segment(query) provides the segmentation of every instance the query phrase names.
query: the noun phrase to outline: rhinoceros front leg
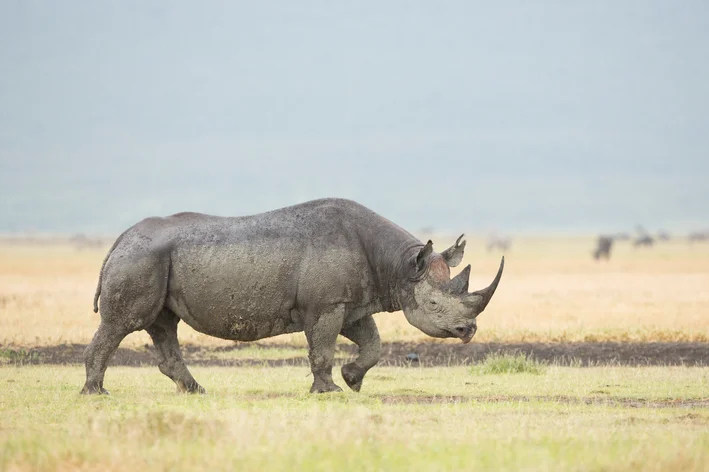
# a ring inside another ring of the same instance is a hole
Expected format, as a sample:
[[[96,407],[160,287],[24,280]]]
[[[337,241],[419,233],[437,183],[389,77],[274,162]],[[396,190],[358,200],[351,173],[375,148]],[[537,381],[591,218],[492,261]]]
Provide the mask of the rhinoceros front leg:
[[[341,370],[343,378],[349,387],[353,390],[358,392],[361,388],[363,378],[368,370],[378,362],[380,358],[381,343],[377,327],[372,315],[362,318],[342,329],[341,334],[358,345],[359,349],[358,357],[354,362],[344,365]]]
[[[309,358],[314,379],[310,393],[339,392],[343,390],[333,382],[332,377],[336,339],[342,328],[345,311],[344,305],[337,306],[319,314],[319,316],[311,315],[306,321],[305,332],[309,347]]]

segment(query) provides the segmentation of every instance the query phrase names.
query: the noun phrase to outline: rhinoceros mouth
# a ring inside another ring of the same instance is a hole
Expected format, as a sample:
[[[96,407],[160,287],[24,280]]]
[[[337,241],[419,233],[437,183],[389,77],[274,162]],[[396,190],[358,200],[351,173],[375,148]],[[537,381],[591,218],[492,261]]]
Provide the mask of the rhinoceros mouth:
[[[470,328],[463,327],[459,327],[452,331],[451,330],[451,335],[460,339],[463,344],[467,344],[471,341],[475,334],[477,330]]]

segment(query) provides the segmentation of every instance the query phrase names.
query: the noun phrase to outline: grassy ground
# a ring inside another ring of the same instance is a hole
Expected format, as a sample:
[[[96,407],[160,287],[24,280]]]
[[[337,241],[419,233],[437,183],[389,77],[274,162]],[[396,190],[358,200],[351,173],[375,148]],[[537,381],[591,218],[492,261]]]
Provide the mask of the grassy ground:
[[[487,310],[480,318],[476,341],[709,341],[709,244],[691,244],[678,240],[659,244],[654,248],[633,249],[628,241],[618,243],[609,262],[596,262],[589,256],[595,242],[593,237],[558,237],[536,238],[517,238],[507,255],[505,273],[497,293]],[[47,345],[72,342],[85,343],[90,340],[98,324],[98,316],[92,312],[92,301],[99,269],[107,248],[79,250],[67,245],[32,246],[0,243],[0,343],[22,346]],[[472,263],[471,288],[486,286],[493,277],[499,262],[499,254],[484,252],[482,240],[470,239],[463,264]],[[401,313],[385,314],[375,315],[384,341],[423,341],[427,337],[406,323]],[[202,335],[181,324],[180,337],[183,343],[222,345],[230,343]],[[122,346],[139,346],[150,342],[148,335],[141,331],[128,337]],[[302,333],[274,338],[274,343],[306,344]],[[439,252],[453,242],[442,238],[434,241]]]
[[[376,368],[365,381],[363,392],[314,396],[306,393],[311,380],[307,368],[192,368],[196,378],[210,391],[205,397],[174,394],[174,385],[154,368],[109,368],[106,381],[111,397],[79,397],[78,391],[83,381],[82,367],[0,367],[0,470],[294,470],[454,470],[480,468],[495,470],[709,470],[709,368],[623,368],[617,367],[577,368],[548,366],[535,373],[490,375],[473,368]]]
[[[109,397],[82,397],[77,394],[85,379],[82,366],[18,366],[11,358],[0,370],[0,470],[293,470],[454,470],[479,468],[497,470],[709,470],[709,367],[564,367],[537,365],[511,358],[499,358],[479,366],[430,368],[378,367],[365,380],[363,392],[314,396],[307,393],[312,380],[307,367],[251,368],[189,367],[209,393],[205,396],[177,395],[171,382],[154,367],[137,368],[109,367],[105,385],[113,394]],[[632,249],[628,243],[619,243],[610,262],[597,263],[590,258],[594,238],[521,238],[507,254],[505,275],[496,295],[479,322],[477,341],[709,341],[709,245],[691,245],[676,240],[651,249]],[[24,347],[89,342],[99,321],[91,306],[99,267],[107,248],[78,251],[67,245],[36,246],[0,244],[0,344]],[[485,253],[481,240],[469,239],[465,264],[472,263],[471,287],[485,286],[494,275],[500,255]],[[376,315],[384,341],[420,341],[429,339],[406,323],[401,313]],[[275,359],[305,356],[305,351],[280,348],[221,352],[224,358]],[[183,344],[228,345],[232,343],[201,335],[182,325],[179,332]],[[127,338],[121,346],[138,348],[151,341],[142,331]],[[274,338],[273,342],[305,345],[302,334]],[[439,240],[438,251],[453,241]],[[14,347],[6,352],[25,352]]]

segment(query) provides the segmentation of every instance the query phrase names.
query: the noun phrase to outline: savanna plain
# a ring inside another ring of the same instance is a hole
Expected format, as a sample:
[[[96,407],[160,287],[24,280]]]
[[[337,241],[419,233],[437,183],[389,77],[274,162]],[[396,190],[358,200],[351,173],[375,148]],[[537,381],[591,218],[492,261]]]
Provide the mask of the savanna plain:
[[[81,249],[62,241],[0,241],[0,470],[335,470],[709,470],[709,244],[694,243],[678,238],[647,248],[634,248],[630,242],[617,242],[610,261],[592,260],[594,237],[529,236],[516,238],[506,254],[505,274],[492,302],[478,320],[478,332],[470,345],[431,339],[409,326],[401,313],[375,315],[386,352],[384,362],[370,371],[360,392],[311,395],[304,336],[301,332],[246,345],[206,337],[181,324],[179,334],[189,368],[208,395],[178,395],[172,382],[157,371],[148,334],[139,331],[125,339],[104,383],[111,396],[79,396],[84,377],[81,352],[98,325],[99,317],[91,309],[100,264],[109,244]],[[500,252],[487,252],[481,239],[469,238],[464,264],[472,263],[471,288],[487,286],[497,268]],[[336,361],[344,363],[356,352],[343,338]],[[629,346],[638,353],[632,360],[612,354]],[[436,250],[446,249],[455,238],[435,237]],[[559,358],[535,356],[535,349],[556,352]],[[418,362],[405,359],[408,352],[419,354]],[[336,366],[335,382],[344,386]],[[426,357],[433,351],[451,356]]]

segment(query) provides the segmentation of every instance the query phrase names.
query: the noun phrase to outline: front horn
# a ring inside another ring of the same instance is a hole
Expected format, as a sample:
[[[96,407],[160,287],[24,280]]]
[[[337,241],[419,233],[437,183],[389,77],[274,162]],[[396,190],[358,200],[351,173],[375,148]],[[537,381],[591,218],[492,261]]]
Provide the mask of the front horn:
[[[503,256],[496,276],[491,284],[486,288],[470,293],[465,296],[465,302],[474,307],[476,313],[481,313],[486,307],[496,290],[502,275],[504,267],[504,256]]]

